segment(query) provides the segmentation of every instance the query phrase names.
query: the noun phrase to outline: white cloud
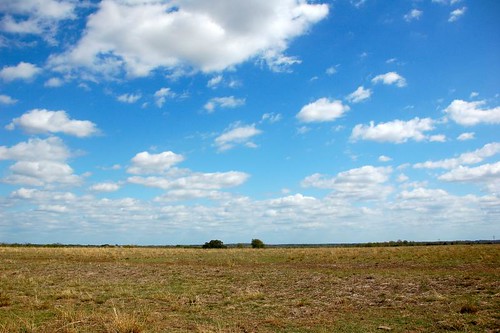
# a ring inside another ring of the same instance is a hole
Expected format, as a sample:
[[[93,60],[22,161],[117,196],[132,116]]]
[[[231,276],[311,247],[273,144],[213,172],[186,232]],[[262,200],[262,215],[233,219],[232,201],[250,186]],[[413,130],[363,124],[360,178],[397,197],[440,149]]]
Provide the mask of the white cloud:
[[[423,13],[423,11],[416,9],[412,9],[411,11],[404,15],[404,19],[408,22],[412,22],[411,21],[420,19]]]
[[[466,7],[461,7],[463,8],[456,9],[451,12],[449,17],[448,22],[454,22],[456,21],[464,15],[467,9]]]
[[[392,160],[393,159],[389,157],[384,155],[380,155],[378,159],[378,161],[383,162],[388,162]]]
[[[223,79],[223,76],[221,75],[217,75],[210,79],[207,83],[207,87],[211,88],[215,88],[220,85]]]
[[[184,161],[184,156],[174,153],[170,151],[166,151],[158,154],[151,154],[145,151],[137,154],[132,158],[132,166],[127,169],[127,172],[134,174],[160,174],[166,171],[176,164]]]
[[[475,138],[475,133],[473,132],[463,132],[465,133],[461,133],[457,138],[457,140],[462,141],[471,140]]]
[[[66,147],[61,139],[57,137],[50,137],[46,139],[32,138],[25,142],[18,143],[18,144],[9,148],[5,146],[0,146],[0,160],[34,161],[44,160],[53,161],[64,161],[71,156],[69,149]]]
[[[72,155],[60,138],[55,137],[51,137],[44,140],[36,138],[31,139],[27,142],[23,142],[11,147],[0,146],[0,160],[12,160],[16,162],[9,167],[10,173],[1,181],[11,184],[21,184],[33,186],[44,186],[52,184],[79,185],[83,180],[81,176],[73,175],[73,169],[65,161]]]
[[[445,181],[452,182],[465,182],[478,183],[485,184],[487,188],[494,192],[500,191],[500,162],[489,164],[485,164],[475,167],[465,167],[461,165],[454,169],[438,177],[438,179]]]
[[[0,94],[0,104],[9,105],[11,105],[16,104],[18,100],[15,99],[7,95]]]
[[[243,98],[236,98],[233,96],[229,96],[225,97],[220,97],[212,98],[204,105],[204,109],[209,113],[211,113],[215,111],[217,107],[224,108],[234,108],[245,105],[246,100]]]
[[[261,122],[265,122],[274,123],[278,122],[282,120],[282,115],[278,113],[266,113],[262,115]]]
[[[253,137],[262,133],[262,131],[256,128],[254,124],[250,125],[242,125],[239,123],[235,123],[228,128],[220,135],[215,139],[215,145],[219,151],[225,151],[231,149],[235,146],[239,144],[250,148],[254,148],[257,146],[251,141],[250,141]]]
[[[386,85],[391,85],[395,84],[398,87],[403,87],[407,86],[406,79],[397,73],[395,72],[389,72],[387,73],[378,75],[372,79],[372,83],[376,84],[378,83],[382,83]]]
[[[481,162],[485,159],[496,155],[500,153],[500,142],[494,142],[483,145],[483,147],[471,152],[464,153],[459,156],[455,158],[446,159],[437,161],[427,161],[423,163],[418,163],[414,165],[414,168],[420,168],[437,169],[435,168],[451,169],[456,168],[462,165],[476,164]]]
[[[326,74],[330,76],[335,74],[337,73],[337,69],[336,67],[338,66],[332,66],[328,68],[327,68],[325,72]]]
[[[471,126],[476,125],[481,123],[492,124],[500,124],[500,107],[497,107],[489,109],[481,109],[480,107],[486,103],[485,101],[481,101],[469,102],[461,100],[455,100],[443,111],[449,115],[452,120],[461,125],[467,126]]]
[[[221,71],[253,58],[264,59],[272,67],[279,68],[299,60],[283,54],[292,40],[308,31],[312,25],[326,17],[329,11],[327,4],[310,4],[303,1],[289,0],[263,1],[244,1],[220,0],[207,2],[203,0],[167,2],[163,1],[127,1],[107,0],[100,3],[97,11],[88,19],[86,29],[77,45],[65,53],[51,58],[49,63],[57,69],[66,70],[75,66],[87,67],[96,73],[107,70],[110,75],[116,74],[116,70],[125,70],[130,76],[145,76],[158,67],[172,70],[184,66],[191,66],[206,72]]]
[[[128,177],[128,182],[143,185],[149,187],[159,188],[165,190],[179,189],[188,190],[218,190],[238,186],[244,183],[250,177],[246,173],[234,171],[210,173],[198,173],[187,171],[187,174],[180,177],[174,174],[173,178],[171,175],[160,176],[143,177],[137,176]]]
[[[474,91],[472,93],[471,91],[470,98],[474,98],[479,96],[479,93]]]
[[[18,126],[28,133],[62,133],[79,137],[87,137],[96,134],[98,130],[95,124],[89,121],[75,120],[70,119],[65,111],[52,111],[44,109],[34,109],[13,120],[6,128],[12,130]]]
[[[349,102],[354,103],[358,103],[370,98],[370,97],[372,93],[371,89],[366,89],[362,86],[359,86],[353,93],[349,94],[346,98]]]
[[[8,82],[16,80],[29,80],[33,78],[41,72],[41,68],[37,67],[37,66],[30,63],[22,62],[15,66],[7,66],[3,67],[0,71],[0,76],[4,81]]]
[[[107,182],[103,183],[98,183],[93,185],[89,188],[91,191],[100,192],[114,192],[120,189],[120,184],[116,183]]]
[[[328,122],[333,121],[338,118],[343,116],[345,112],[349,111],[349,106],[343,105],[341,101],[337,100],[330,101],[328,98],[321,98],[313,102],[308,104],[304,106],[296,116],[300,121],[308,123],[313,122]]]
[[[434,121],[429,118],[425,118],[421,119],[417,117],[408,121],[396,120],[384,123],[380,123],[376,125],[371,121],[369,126],[360,124],[357,125],[352,129],[351,140],[368,140],[382,142],[403,143],[409,140],[420,141],[427,139],[427,137],[424,132],[434,130]]]
[[[62,79],[55,77],[53,77],[46,81],[44,84],[45,87],[49,87],[53,88],[62,86],[64,82]]]
[[[161,108],[164,104],[166,100],[166,98],[173,98],[177,95],[173,92],[172,92],[170,88],[164,87],[155,92],[154,97],[155,95],[155,102],[158,107]]]
[[[446,136],[442,134],[438,134],[436,135],[432,135],[429,137],[429,141],[432,142],[446,142]]]
[[[117,99],[118,101],[131,104],[136,102],[143,96],[140,94],[123,94],[117,97]]]
[[[42,35],[45,40],[53,44],[56,44],[54,37],[58,29],[58,23],[63,20],[72,19],[76,18],[74,11],[78,2],[69,0],[18,0],[14,1],[0,1],[0,12],[4,13],[3,19],[0,22],[0,30],[5,31],[10,33]]]
[[[301,184],[305,187],[312,187],[326,189],[330,189],[336,191],[331,195],[345,198],[351,198],[354,200],[371,200],[380,199],[385,197],[392,192],[392,187],[383,184],[387,182],[392,171],[392,167],[375,167],[369,165],[338,173],[334,178],[319,174],[314,174],[305,178]]]

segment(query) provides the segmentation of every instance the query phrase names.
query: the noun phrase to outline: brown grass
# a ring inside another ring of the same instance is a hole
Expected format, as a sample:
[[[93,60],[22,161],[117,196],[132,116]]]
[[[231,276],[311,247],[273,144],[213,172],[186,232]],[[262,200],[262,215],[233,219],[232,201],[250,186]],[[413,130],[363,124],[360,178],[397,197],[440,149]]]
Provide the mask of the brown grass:
[[[389,329],[393,332],[443,332],[452,330],[466,332],[500,332],[500,246],[496,245],[373,248],[267,249],[263,250],[241,249],[216,250],[132,248],[18,248],[0,247],[0,332],[129,332],[133,333],[154,332],[379,332]]]

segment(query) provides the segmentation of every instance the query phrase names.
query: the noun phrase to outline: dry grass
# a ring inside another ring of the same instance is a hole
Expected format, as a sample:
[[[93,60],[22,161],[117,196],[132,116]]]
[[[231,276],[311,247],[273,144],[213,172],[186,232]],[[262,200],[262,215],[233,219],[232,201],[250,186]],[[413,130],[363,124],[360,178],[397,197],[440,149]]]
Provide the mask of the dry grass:
[[[241,249],[216,250],[131,248],[0,248],[0,332],[135,332],[379,332],[387,330],[394,332],[500,332],[500,245],[468,245],[463,246],[372,248],[268,249],[263,250]]]

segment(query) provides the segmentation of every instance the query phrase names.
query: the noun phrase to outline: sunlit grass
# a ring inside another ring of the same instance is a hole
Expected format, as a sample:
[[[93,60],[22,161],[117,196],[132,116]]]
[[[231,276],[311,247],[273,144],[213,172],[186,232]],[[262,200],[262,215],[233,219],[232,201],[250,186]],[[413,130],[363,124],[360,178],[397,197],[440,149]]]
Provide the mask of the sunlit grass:
[[[469,332],[493,332],[500,327],[500,247],[496,245],[450,246],[380,248],[289,248],[204,250],[200,249],[118,248],[20,248],[0,247],[0,332],[334,332],[378,332],[387,327],[396,332],[436,332],[454,330]]]

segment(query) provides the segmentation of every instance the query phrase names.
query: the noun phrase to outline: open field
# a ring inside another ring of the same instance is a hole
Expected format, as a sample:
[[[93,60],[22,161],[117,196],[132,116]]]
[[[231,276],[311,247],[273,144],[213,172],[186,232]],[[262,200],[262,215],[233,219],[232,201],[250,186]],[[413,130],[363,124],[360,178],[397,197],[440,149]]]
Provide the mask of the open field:
[[[135,248],[22,248],[0,247],[0,332],[324,332],[441,332],[450,331],[473,332],[500,332],[500,245],[459,245],[451,246],[365,248],[235,249],[218,250]]]

